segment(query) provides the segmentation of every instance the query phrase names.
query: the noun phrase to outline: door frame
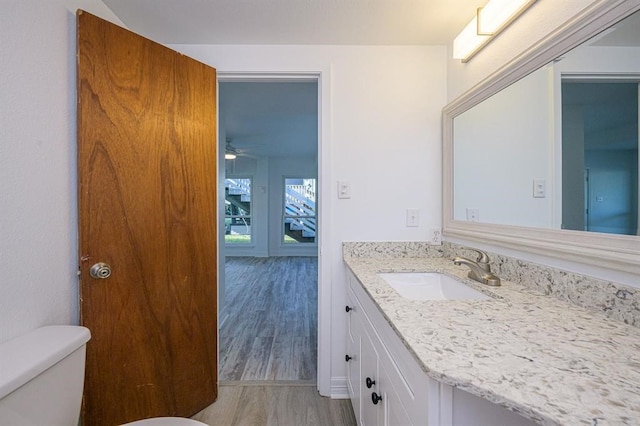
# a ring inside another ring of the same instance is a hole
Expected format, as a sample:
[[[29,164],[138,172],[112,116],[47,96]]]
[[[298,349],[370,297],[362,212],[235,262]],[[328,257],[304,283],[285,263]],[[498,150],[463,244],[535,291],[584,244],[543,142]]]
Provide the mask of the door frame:
[[[318,89],[318,141],[317,150],[318,166],[317,187],[318,201],[317,218],[319,231],[317,235],[318,277],[317,364],[317,389],[322,396],[336,396],[344,394],[344,383],[332,383],[331,374],[331,295],[332,291],[330,247],[332,240],[328,223],[331,212],[331,182],[330,155],[331,147],[329,138],[330,132],[330,68],[317,71],[246,72],[241,71],[227,72],[223,71],[217,68],[217,82],[298,82],[303,81],[316,82]],[[224,242],[218,238],[218,271],[224,270],[224,259],[225,253]],[[224,289],[224,274],[218,273],[218,289]],[[224,161],[222,156],[222,165]]]

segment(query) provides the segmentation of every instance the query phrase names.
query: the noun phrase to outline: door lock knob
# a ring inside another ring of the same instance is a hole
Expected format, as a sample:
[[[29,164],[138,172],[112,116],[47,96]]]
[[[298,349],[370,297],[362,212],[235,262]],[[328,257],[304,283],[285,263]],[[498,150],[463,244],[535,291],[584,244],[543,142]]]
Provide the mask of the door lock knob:
[[[101,262],[93,265],[90,269],[90,276],[95,279],[108,279],[111,274],[111,267],[105,263]]]

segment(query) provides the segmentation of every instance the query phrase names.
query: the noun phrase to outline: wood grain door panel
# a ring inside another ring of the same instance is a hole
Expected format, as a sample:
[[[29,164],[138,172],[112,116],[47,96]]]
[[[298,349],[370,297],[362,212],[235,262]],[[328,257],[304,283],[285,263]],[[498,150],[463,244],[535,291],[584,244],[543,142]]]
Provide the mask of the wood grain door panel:
[[[81,322],[91,330],[92,338],[88,345],[83,413],[84,425],[112,425],[153,416],[190,416],[213,402],[217,393],[216,128],[216,75],[214,69],[90,14],[78,11],[78,145],[80,290]],[[97,262],[107,262],[113,269],[108,279],[91,279],[88,269]]]

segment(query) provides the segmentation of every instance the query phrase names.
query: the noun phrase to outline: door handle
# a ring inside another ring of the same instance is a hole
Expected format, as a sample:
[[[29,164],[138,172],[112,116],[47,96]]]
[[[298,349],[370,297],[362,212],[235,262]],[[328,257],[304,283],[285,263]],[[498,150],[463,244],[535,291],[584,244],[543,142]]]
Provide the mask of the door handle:
[[[106,279],[110,276],[112,271],[110,266],[105,263],[101,262],[93,265],[90,269],[90,276],[95,279]]]

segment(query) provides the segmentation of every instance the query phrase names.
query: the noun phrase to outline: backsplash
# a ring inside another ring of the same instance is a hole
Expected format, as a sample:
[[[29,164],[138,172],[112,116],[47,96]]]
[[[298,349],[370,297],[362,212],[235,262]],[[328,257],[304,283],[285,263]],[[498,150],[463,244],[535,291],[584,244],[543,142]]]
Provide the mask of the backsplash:
[[[532,289],[588,309],[598,310],[611,318],[640,328],[640,290],[632,287],[571,272],[502,255],[489,252],[492,270],[497,275],[503,279],[515,282]],[[460,255],[474,259],[475,253],[461,245],[445,242],[443,245],[445,258]]]
[[[445,249],[443,245],[431,245],[425,242],[408,241],[406,242],[343,242],[343,256],[355,258],[361,257],[368,258],[405,258],[412,257],[423,258],[436,257],[443,257]]]
[[[493,272],[502,279],[518,283],[529,288],[588,309],[600,311],[610,318],[640,328],[640,289],[555,268],[489,252]],[[450,258],[461,256],[475,259],[476,254],[467,247],[455,243],[443,242],[442,246],[435,246],[422,242],[344,242],[343,247],[343,255],[348,257],[389,258],[418,257],[441,257]]]

